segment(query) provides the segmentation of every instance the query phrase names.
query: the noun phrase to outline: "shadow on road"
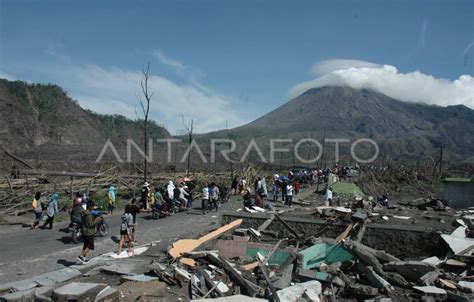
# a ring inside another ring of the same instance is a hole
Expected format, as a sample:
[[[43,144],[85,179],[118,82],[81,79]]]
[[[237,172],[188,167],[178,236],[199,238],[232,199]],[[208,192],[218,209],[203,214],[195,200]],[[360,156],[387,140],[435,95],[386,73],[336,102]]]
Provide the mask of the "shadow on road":
[[[120,238],[119,238],[116,236],[111,236],[111,240],[118,244],[120,242]]]
[[[70,233],[69,228],[70,227],[66,227],[58,230],[61,232],[66,233]]]
[[[71,236],[64,236],[58,239],[57,240],[65,244],[77,244],[72,240]]]
[[[59,259],[57,262],[57,263],[62,265],[66,267],[70,267],[69,266],[77,264],[77,262],[73,261],[71,261],[63,259]]]

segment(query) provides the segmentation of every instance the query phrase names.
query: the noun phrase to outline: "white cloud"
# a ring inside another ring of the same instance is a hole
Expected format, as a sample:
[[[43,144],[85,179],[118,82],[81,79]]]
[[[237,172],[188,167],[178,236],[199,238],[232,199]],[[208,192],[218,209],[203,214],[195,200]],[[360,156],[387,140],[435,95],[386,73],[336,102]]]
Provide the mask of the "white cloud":
[[[195,118],[195,131],[201,133],[224,128],[226,119],[230,126],[236,126],[248,122],[248,117],[236,111],[232,98],[214,92],[210,89],[191,83],[179,85],[162,76],[153,74],[153,64],[150,69],[149,88],[154,94],[151,104],[150,117],[158,123],[164,125],[173,134],[183,128],[181,116],[183,115],[187,118]],[[80,65],[68,64],[55,69],[50,65],[47,71],[49,77],[55,79],[55,83],[61,86],[84,107],[103,114],[121,114],[132,119],[136,118],[141,112],[138,102],[138,96],[141,92],[140,88],[141,72],[112,67],[103,67],[91,64]]]
[[[171,67],[177,70],[181,70],[180,71],[190,68],[188,66],[181,62],[173,58],[167,56],[160,50],[155,50],[153,54],[157,58],[160,63]]]
[[[380,67],[381,65],[374,63],[360,60],[346,59],[331,59],[329,60],[325,60],[313,65],[311,69],[312,74],[318,76],[327,74],[338,70],[350,68],[371,67]]]
[[[318,78],[298,84],[289,90],[289,97],[293,98],[312,88],[327,86],[349,86],[356,89],[366,88],[380,92],[388,96],[399,100],[413,102],[421,102],[443,106],[461,104],[474,109],[474,78],[469,75],[462,75],[454,81],[446,79],[438,78],[416,71],[405,73],[400,73],[395,66],[387,65],[380,65],[373,63],[355,60],[355,66],[350,66],[350,64],[337,64],[343,62],[347,63],[353,60],[328,60],[315,65],[312,69],[318,71],[328,71],[330,72]],[[344,67],[340,69],[335,69],[336,66]]]

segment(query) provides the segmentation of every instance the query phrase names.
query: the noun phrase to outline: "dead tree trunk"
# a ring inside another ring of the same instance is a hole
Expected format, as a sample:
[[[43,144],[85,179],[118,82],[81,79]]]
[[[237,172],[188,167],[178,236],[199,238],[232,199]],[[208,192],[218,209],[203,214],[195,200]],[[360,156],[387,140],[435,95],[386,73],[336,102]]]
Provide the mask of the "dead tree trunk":
[[[190,122],[187,126],[184,120],[184,115],[182,115],[182,120],[183,126],[186,130],[188,134],[188,147],[189,149],[193,140],[193,130],[194,122],[192,118]],[[190,151],[187,158],[187,166],[186,173],[186,177],[189,177],[190,171],[190,158],[191,160]]]
[[[143,120],[144,130],[144,152],[145,156],[144,161],[144,172],[143,170],[144,175],[143,177],[145,182],[147,181],[148,165],[148,122],[150,106],[151,99],[154,93],[149,91],[149,71],[150,63],[148,63],[146,69],[144,66],[142,69],[142,74],[141,87],[144,99],[143,101],[139,95],[139,101],[143,114],[144,122]]]

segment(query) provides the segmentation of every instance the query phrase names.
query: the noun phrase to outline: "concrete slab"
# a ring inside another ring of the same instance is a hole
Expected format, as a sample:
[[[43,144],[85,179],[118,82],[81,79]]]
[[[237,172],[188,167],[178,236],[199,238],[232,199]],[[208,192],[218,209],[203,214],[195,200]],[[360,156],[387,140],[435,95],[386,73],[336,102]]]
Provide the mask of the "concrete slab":
[[[94,301],[97,302],[119,301],[120,297],[120,294],[118,290],[109,286],[107,286],[98,293]]]
[[[461,226],[457,227],[451,234],[453,236],[461,238],[466,238],[466,233],[467,227]]]
[[[60,287],[53,291],[54,300],[58,302],[65,302],[73,300],[80,301],[91,300],[95,300],[95,298],[100,291],[107,286],[103,284],[93,283],[81,283],[73,282]]]
[[[34,288],[38,286],[37,282],[34,279],[30,278],[31,279],[26,279],[24,280],[0,284],[0,292],[5,292],[10,290],[17,291],[21,291],[30,289]]]
[[[456,254],[458,254],[467,250],[470,248],[474,248],[474,239],[468,238],[462,238],[451,235],[442,234],[441,236],[443,240],[447,243],[452,251]]]
[[[34,289],[30,289],[28,290],[20,291],[7,294],[0,297],[1,301],[10,302],[29,301],[33,301],[34,299]]]
[[[436,266],[432,264],[427,262],[417,261],[396,261],[394,262],[389,262],[383,266],[383,270],[387,271],[396,272],[401,275],[408,280],[414,282],[421,278],[421,277],[429,272],[436,270]]]
[[[474,282],[460,281],[459,280],[458,285],[461,287],[467,290],[472,293],[474,293]]]
[[[141,268],[140,270],[140,263],[128,262],[120,262],[116,263],[112,263],[109,265],[105,266],[101,268],[101,271],[105,273],[119,275],[135,275],[143,273]]]
[[[78,270],[73,268],[67,267],[62,269],[44,274],[36,277],[37,278],[34,278],[37,283],[42,286],[50,286],[59,283],[65,282],[78,277],[82,275],[82,273]]]
[[[320,282],[316,281],[310,281],[306,282],[293,285],[281,290],[277,291],[278,298],[282,301],[297,301],[307,291],[319,297],[321,293],[322,288]],[[314,301],[320,302],[319,298]]]
[[[443,260],[440,260],[438,257],[434,256],[432,257],[430,257],[423,260],[421,261],[424,262],[429,263],[434,265],[437,266],[442,263],[443,263]]]
[[[423,296],[428,296],[433,297],[436,299],[446,299],[447,297],[447,291],[443,289],[433,286],[414,286],[413,289]]]

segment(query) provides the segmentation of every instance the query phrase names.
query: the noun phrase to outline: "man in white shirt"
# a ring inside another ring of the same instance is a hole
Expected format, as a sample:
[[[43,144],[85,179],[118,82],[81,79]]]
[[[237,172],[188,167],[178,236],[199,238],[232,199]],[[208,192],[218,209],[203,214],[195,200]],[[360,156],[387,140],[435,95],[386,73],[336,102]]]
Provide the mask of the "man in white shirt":
[[[209,201],[209,192],[208,183],[206,182],[202,190],[202,206],[201,206],[204,213],[207,213]]]
[[[292,187],[291,183],[288,183],[287,187],[286,188],[287,201],[287,205],[291,207],[292,205],[293,189],[293,185]]]

